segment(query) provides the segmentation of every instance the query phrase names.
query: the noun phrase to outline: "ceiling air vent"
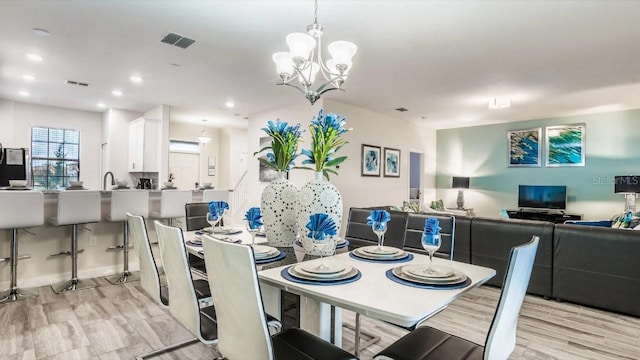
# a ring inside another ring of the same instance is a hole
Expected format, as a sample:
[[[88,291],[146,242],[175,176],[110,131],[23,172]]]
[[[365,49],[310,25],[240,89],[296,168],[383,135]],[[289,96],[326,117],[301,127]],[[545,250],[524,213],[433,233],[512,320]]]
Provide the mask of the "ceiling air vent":
[[[84,87],[88,87],[90,85],[87,83],[80,82],[76,81],[68,80],[65,82],[69,85],[72,85]]]
[[[400,108],[396,108],[395,110],[401,112],[405,112],[409,111],[409,109],[402,107],[398,107]]]
[[[175,33],[169,32],[165,34],[161,40],[161,42],[179,47],[183,49],[185,49],[194,43],[195,43],[195,40],[191,39]]]

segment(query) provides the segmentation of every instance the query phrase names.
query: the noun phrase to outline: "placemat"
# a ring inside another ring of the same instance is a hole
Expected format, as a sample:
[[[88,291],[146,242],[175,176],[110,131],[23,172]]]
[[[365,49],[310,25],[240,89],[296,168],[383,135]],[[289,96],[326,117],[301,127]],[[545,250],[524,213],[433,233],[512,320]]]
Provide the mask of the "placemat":
[[[279,255],[275,256],[277,257],[269,258],[265,259],[255,260],[255,264],[266,264],[281,260],[285,258],[286,257],[286,253],[282,251],[280,251]]]
[[[445,290],[461,289],[466,287],[471,284],[471,279],[467,276],[467,280],[463,282],[458,284],[448,285],[433,285],[421,284],[408,281],[397,277],[392,271],[394,269],[388,269],[385,274],[387,278],[397,283],[408,286],[418,288],[424,289]]]
[[[326,280],[316,281],[300,279],[292,276],[288,273],[289,266],[281,270],[281,276],[287,280],[293,282],[302,284],[323,286],[338,285],[346,284],[354,282],[360,279],[362,276],[361,272],[357,268],[357,274],[351,278],[336,280]]]
[[[359,257],[358,256],[353,254],[353,252],[349,252],[349,256],[359,261],[369,262],[380,263],[400,263],[412,261],[414,257],[412,253],[408,253],[407,257],[403,258],[390,260],[382,259],[367,259]]]

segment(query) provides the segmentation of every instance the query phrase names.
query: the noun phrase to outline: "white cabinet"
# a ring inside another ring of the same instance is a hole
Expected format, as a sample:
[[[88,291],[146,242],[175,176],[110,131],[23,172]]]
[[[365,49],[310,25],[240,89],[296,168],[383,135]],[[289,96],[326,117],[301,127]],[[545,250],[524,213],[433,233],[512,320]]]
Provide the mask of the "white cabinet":
[[[159,172],[159,141],[160,121],[146,118],[140,118],[129,123],[128,172]]]

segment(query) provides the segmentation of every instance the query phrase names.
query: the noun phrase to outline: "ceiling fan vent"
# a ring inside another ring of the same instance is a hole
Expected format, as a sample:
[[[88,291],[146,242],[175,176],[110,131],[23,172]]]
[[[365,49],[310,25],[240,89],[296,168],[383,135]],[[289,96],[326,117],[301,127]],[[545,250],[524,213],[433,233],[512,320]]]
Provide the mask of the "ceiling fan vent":
[[[161,40],[161,42],[179,47],[183,49],[185,49],[194,43],[195,43],[195,40],[191,39],[175,33],[169,32],[165,34]]]
[[[81,82],[69,80],[68,80],[65,82],[69,85],[72,85],[84,87],[88,87],[90,85],[87,83]]]
[[[398,107],[400,108],[396,108],[395,110],[401,112],[405,112],[409,111],[409,109],[402,107]]]

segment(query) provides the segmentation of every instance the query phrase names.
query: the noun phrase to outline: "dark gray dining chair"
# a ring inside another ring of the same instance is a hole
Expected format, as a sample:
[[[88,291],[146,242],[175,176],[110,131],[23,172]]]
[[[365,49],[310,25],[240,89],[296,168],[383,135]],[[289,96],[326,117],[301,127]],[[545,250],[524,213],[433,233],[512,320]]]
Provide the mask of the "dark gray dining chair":
[[[420,326],[395,342],[375,356],[376,360],[480,360],[506,360],[515,349],[517,324],[520,311],[530,279],[539,240],[538,236],[533,236],[531,242],[512,248],[507,267],[504,284],[494,317],[484,346],[469,341],[428,326]]]
[[[208,272],[209,282],[217,312],[218,328],[218,349],[224,359],[239,360],[243,359],[278,360],[311,359],[336,360],[347,360],[356,359],[353,355],[299,328],[292,328],[271,336],[269,334],[252,247],[218,240],[204,235],[203,242],[206,266],[212,271]]]
[[[455,236],[456,220],[455,215],[442,214],[438,215],[423,213],[408,213],[404,247],[407,250],[420,253],[427,254],[422,245],[422,236],[424,229],[425,220],[431,217],[438,219],[441,229],[441,245],[439,249],[434,255],[439,257],[446,258],[450,260],[454,259]]]

